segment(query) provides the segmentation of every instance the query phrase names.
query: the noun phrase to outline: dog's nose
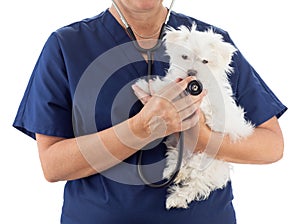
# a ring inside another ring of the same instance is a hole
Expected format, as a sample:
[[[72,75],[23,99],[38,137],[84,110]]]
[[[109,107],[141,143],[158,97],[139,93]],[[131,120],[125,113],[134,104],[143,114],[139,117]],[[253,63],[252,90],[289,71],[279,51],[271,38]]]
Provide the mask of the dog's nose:
[[[196,76],[197,72],[196,70],[191,69],[187,71],[188,76]]]

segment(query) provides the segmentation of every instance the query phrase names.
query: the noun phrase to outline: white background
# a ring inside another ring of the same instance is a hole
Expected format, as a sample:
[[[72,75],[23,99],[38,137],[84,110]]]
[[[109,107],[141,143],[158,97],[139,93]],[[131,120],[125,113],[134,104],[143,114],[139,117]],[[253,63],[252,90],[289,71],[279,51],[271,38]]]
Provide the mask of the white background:
[[[239,224],[300,223],[299,208],[300,195],[298,185],[300,165],[297,127],[300,123],[297,114],[299,110],[299,85],[296,79],[299,75],[299,54],[300,50],[299,39],[299,24],[300,19],[296,0],[289,0],[281,1],[277,0],[269,1],[254,0],[250,1],[230,0],[225,1],[217,0],[204,1],[200,0],[181,1],[177,0],[174,9],[227,30],[238,47],[276,94],[289,108],[288,112],[280,119],[285,138],[285,156],[280,162],[270,165],[235,165],[233,176],[234,203]],[[19,0],[1,1],[0,12],[1,23],[0,46],[1,67],[0,98],[1,105],[0,116],[1,149],[0,166],[1,177],[0,192],[1,211],[0,216],[0,223],[37,223],[50,224],[59,223],[64,183],[49,183],[44,180],[40,165],[35,141],[12,128],[12,123],[34,65],[45,42],[50,33],[60,27],[81,19],[93,16],[110,6],[110,0],[91,0],[87,1],[69,0],[54,0],[50,1],[32,0],[23,1]]]

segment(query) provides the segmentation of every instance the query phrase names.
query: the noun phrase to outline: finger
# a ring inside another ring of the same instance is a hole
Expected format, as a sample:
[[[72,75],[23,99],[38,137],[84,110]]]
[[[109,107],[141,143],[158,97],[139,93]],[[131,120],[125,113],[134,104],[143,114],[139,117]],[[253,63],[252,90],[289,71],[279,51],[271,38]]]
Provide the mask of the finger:
[[[139,99],[142,103],[144,106],[147,102],[148,104],[148,102],[151,98],[151,96],[147,96]]]
[[[176,106],[177,111],[181,111],[194,104],[199,106],[201,103],[204,97],[206,96],[207,92],[205,89],[202,93],[196,96],[188,95],[186,95],[181,98],[175,102],[174,103],[175,108]]]
[[[200,108],[195,105],[191,105],[193,106],[188,107],[185,109],[179,112],[180,119],[183,121],[186,119],[187,119],[195,113],[195,112]]]
[[[182,130],[180,131],[184,131],[196,126],[199,122],[200,118],[200,111],[198,108],[194,114],[187,119],[185,119],[182,123]]]
[[[132,89],[133,89],[135,94],[138,98],[144,105],[150,100],[151,96],[137,85],[133,84],[135,85],[132,85]]]
[[[139,99],[142,98],[149,96],[149,93],[146,92],[137,85],[135,84],[131,86],[135,94]]]
[[[175,82],[177,83],[183,80],[182,78],[176,78]]]
[[[172,100],[174,99],[181,93],[186,89],[188,83],[194,79],[194,77],[188,77],[178,82],[172,82],[169,84],[164,88],[157,93],[159,96],[169,99],[167,100]]]

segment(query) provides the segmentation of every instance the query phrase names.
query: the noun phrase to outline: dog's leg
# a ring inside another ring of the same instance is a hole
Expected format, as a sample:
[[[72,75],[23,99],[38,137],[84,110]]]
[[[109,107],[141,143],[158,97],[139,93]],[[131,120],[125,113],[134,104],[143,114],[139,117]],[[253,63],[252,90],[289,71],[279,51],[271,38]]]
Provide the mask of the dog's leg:
[[[170,194],[168,196],[166,200],[166,209],[175,208],[188,208],[188,204],[194,200],[199,200],[206,199],[210,193],[211,189],[204,183],[209,180],[206,178],[206,174],[207,170],[200,171],[199,169],[195,169],[187,163],[185,167],[181,169],[181,175],[183,178],[179,184],[172,185],[169,189]]]
[[[226,105],[226,116],[225,125],[226,123],[225,133],[228,133],[232,141],[235,142],[239,140],[240,139],[245,138],[249,136],[253,133],[254,128],[252,124],[244,119],[244,109],[241,107],[236,105],[232,100],[231,102]]]
[[[177,140],[175,136],[176,135],[171,135],[169,136],[168,136],[165,142],[166,148],[167,146],[166,159],[166,164],[165,168],[163,172],[163,178],[168,179],[169,179],[174,172],[175,171],[178,155],[177,144]]]
[[[167,196],[166,203],[166,207],[167,209],[176,208],[188,208],[188,204],[186,199],[186,195],[181,193],[181,187],[178,185],[174,185],[170,187],[169,190],[171,193]]]
[[[169,189],[170,194],[168,196],[166,202],[166,209],[175,208],[187,208],[189,203],[195,200],[203,200],[207,199],[212,191],[223,188],[227,183],[230,179],[230,165],[227,163],[222,161],[216,160],[212,158],[208,165],[201,165],[208,157],[204,154],[197,153],[193,156],[185,165],[180,171],[184,178],[181,180],[180,184],[172,185]]]

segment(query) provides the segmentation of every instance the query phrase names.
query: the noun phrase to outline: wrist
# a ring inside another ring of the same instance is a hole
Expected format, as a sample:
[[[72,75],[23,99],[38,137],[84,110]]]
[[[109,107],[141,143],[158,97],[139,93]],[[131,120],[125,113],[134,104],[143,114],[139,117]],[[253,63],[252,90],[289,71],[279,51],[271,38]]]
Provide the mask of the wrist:
[[[139,117],[139,115],[135,115],[135,116],[117,125],[112,127],[116,136],[121,143],[125,146],[129,148],[131,148],[135,150],[138,150],[142,148],[146,145],[151,142],[150,135],[149,133],[148,135],[147,129],[144,124]]]
[[[200,141],[202,145],[201,146],[203,150],[202,152],[204,152],[208,155],[215,158],[223,160],[223,158],[221,154],[220,154],[223,142],[228,136],[226,134],[219,132],[212,131],[206,124],[205,127],[202,128],[200,136]]]
[[[147,123],[143,117],[141,113],[138,113],[138,114],[128,120],[131,131],[135,136],[142,139],[146,139],[150,137],[151,135],[151,131]]]
[[[138,114],[134,116],[126,121],[120,124],[118,128],[118,135],[121,136],[123,144],[131,148],[137,149],[139,150],[140,149],[155,139],[152,139],[150,128],[148,127],[146,122],[142,119],[142,117],[140,113],[138,113]]]
[[[203,152],[207,150],[208,142],[209,144],[210,136],[212,135],[212,131],[205,123],[201,123],[199,128],[199,133],[200,133],[199,137],[198,146],[198,150],[201,152]]]

